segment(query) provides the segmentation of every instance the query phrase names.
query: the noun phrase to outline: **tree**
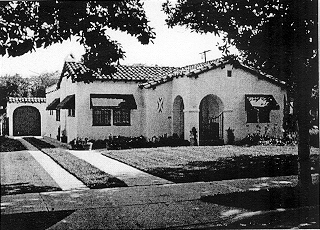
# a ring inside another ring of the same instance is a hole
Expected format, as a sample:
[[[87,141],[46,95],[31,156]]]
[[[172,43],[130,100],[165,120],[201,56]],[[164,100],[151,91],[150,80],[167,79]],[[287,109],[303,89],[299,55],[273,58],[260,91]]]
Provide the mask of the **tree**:
[[[18,74],[16,74],[12,76],[8,76],[8,75],[0,77],[0,108],[2,105],[3,110],[2,113],[4,113],[4,108],[6,108],[7,98],[8,97],[24,97],[28,96],[28,83],[27,79],[23,78]]]
[[[45,91],[47,87],[57,83],[59,79],[59,75],[60,76],[58,71],[51,73],[45,73],[41,74],[38,76],[34,76],[29,79],[29,83],[30,91],[31,96],[36,97],[45,97]]]
[[[50,46],[51,44],[60,42],[69,39],[73,36],[77,36],[80,43],[84,45],[86,52],[83,57],[84,64],[91,69],[102,73],[109,74],[115,71],[114,65],[119,59],[124,58],[124,53],[120,44],[110,38],[106,33],[108,29],[120,30],[136,37],[140,43],[147,44],[154,39],[155,34],[149,25],[142,3],[138,0],[125,0],[123,1],[79,1],[75,2],[69,1],[41,1],[37,2],[29,1],[5,2],[0,2],[0,53],[3,57],[6,54],[13,57],[22,55],[37,48]],[[84,77],[83,81],[91,81],[92,73]]]
[[[163,4],[163,10],[168,16],[166,23],[170,28],[177,25],[185,26],[193,31],[201,33],[214,33],[223,37],[223,43],[218,46],[228,56],[230,45],[236,46],[240,53],[240,59],[246,64],[287,82],[289,91],[293,92],[298,124],[299,141],[298,146],[299,168],[299,184],[302,190],[302,202],[307,202],[308,192],[311,184],[309,130],[310,124],[310,102],[312,87],[318,83],[318,0],[227,0],[223,1],[213,0],[179,0],[174,5],[169,1]]]

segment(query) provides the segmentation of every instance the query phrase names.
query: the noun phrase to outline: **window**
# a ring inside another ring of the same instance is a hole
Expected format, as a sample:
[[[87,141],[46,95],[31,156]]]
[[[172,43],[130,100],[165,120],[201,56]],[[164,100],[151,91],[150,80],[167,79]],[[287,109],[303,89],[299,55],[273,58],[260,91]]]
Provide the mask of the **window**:
[[[75,117],[75,109],[68,109],[68,116],[71,117]]]
[[[110,109],[98,108],[94,108],[93,111],[93,126],[110,126],[111,124],[111,111]]]
[[[56,121],[60,121],[60,110],[58,108],[56,111]]]
[[[53,110],[49,110],[49,114],[52,115],[53,115]]]
[[[260,109],[255,108],[247,111],[247,123],[269,123],[270,121],[270,110],[268,109],[258,108]]]
[[[130,124],[130,110],[128,109],[114,109],[113,112],[113,123],[114,125],[123,126],[129,126]]]
[[[227,77],[232,77],[232,70],[227,70]]]

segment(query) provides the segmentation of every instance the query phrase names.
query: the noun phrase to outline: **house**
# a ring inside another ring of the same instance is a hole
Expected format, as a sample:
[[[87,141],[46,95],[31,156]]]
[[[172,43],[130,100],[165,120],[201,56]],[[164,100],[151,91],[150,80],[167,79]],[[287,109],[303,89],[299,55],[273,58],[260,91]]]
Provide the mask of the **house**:
[[[105,139],[111,135],[134,136],[142,135],[150,139],[155,136],[176,134],[182,138],[189,140],[192,128],[196,129],[198,144],[211,144],[215,141],[222,140],[227,144],[228,138],[226,130],[230,128],[233,132],[236,140],[240,140],[250,133],[260,131],[275,136],[282,135],[282,125],[284,105],[286,96],[285,83],[271,76],[263,74],[238,62],[219,59],[180,68],[151,66],[116,66],[117,72],[107,76],[94,72],[94,82],[86,83],[80,80],[82,75],[88,73],[88,68],[81,63],[70,60],[65,62],[59,81],[56,85],[49,87],[46,92],[47,106],[47,122],[46,135],[63,140],[68,142],[77,137],[84,137],[98,139]]]

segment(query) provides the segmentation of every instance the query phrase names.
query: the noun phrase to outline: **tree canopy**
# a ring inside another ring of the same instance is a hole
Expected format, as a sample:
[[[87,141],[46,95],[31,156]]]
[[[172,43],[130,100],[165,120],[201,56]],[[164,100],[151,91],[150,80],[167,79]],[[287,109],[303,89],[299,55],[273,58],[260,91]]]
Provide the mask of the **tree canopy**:
[[[58,82],[60,74],[57,70],[56,72],[50,73],[44,73],[37,76],[33,76],[29,78],[24,78],[19,75],[20,74],[1,76],[0,79],[0,108],[2,105],[3,111],[0,111],[0,114],[4,113],[4,109],[6,108],[7,100],[8,97],[45,97],[45,89],[50,86]]]
[[[241,60],[246,64],[252,66],[281,79],[293,84],[297,82],[301,76],[305,80],[309,81],[310,86],[317,84],[318,62],[318,0],[312,0],[228,0],[224,1],[198,0],[179,0],[175,5],[168,1],[163,5],[163,9],[168,16],[166,23],[171,27],[178,25],[187,27],[196,32],[204,33],[211,32],[223,37],[223,43],[219,45],[221,50],[228,54],[228,48],[233,44],[240,52]],[[301,68],[309,73],[304,76],[296,75]]]
[[[142,3],[138,0],[125,0],[123,1],[41,1],[37,2],[33,1],[0,2],[0,52],[1,56],[8,55],[13,57],[22,55],[37,48],[44,47],[69,39],[73,36],[77,36],[80,43],[84,45],[86,53],[83,57],[84,64],[94,70],[109,74],[116,70],[112,67],[119,59],[124,58],[124,52],[121,46],[118,42],[111,39],[106,33],[108,29],[120,30],[136,37],[141,44],[148,44],[156,36],[149,24]]]

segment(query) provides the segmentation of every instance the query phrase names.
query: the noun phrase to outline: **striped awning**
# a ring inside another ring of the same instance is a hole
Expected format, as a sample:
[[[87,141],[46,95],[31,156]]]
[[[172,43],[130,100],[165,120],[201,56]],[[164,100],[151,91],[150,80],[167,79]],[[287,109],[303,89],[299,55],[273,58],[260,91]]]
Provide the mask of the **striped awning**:
[[[129,94],[91,94],[90,97],[90,107],[92,108],[96,107],[113,108],[120,108],[133,109],[137,109],[137,106],[133,95]]]
[[[261,109],[278,110],[280,108],[278,104],[272,95],[260,95],[256,94],[254,95],[245,95],[245,109],[246,111],[252,109]]]

